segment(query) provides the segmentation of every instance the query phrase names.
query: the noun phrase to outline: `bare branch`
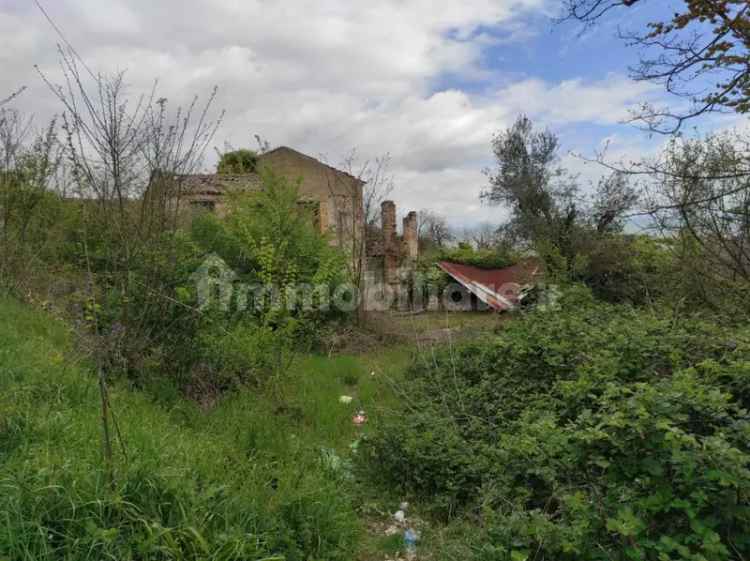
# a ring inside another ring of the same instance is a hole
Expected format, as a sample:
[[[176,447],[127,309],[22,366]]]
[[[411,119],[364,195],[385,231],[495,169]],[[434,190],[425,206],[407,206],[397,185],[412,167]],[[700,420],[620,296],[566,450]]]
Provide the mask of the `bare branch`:
[[[7,104],[13,100],[17,97],[23,92],[25,91],[26,87],[27,86],[24,86],[12,93],[7,97],[3,99],[0,99],[0,107]]]
[[[750,5],[744,0],[683,0],[684,7],[667,20],[650,22],[644,29],[619,34],[628,45],[640,49],[640,63],[629,71],[634,80],[658,83],[671,95],[689,100],[689,107],[672,110],[645,105],[633,114],[633,121],[640,123],[653,132],[672,134],[680,130],[685,122],[709,112],[734,112],[742,114],[750,112]],[[575,20],[583,23],[585,29],[595,24],[613,10],[632,6],[648,0],[565,0],[563,20]]]

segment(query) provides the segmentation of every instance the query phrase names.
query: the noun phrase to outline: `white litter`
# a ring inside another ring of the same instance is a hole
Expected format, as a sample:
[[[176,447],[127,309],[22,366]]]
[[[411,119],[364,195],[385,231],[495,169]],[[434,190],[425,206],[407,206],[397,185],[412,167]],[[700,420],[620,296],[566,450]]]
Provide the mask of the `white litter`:
[[[390,536],[395,535],[400,533],[400,531],[399,527],[395,525],[390,525],[392,526],[387,527],[385,531],[385,536]]]

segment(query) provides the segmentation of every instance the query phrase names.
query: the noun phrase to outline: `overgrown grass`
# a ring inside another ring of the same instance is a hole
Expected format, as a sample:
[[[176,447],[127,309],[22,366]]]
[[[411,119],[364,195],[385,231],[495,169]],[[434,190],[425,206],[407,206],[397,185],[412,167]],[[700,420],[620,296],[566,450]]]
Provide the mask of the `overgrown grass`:
[[[391,339],[421,343],[435,341],[448,343],[454,340],[470,338],[499,329],[509,316],[498,314],[492,311],[448,312],[431,311],[417,314],[375,313],[370,313],[370,321],[374,328]]]
[[[361,408],[372,414],[395,399],[387,379],[407,361],[407,352],[396,350],[373,357],[304,358],[295,364],[276,398],[241,390],[206,414],[165,385],[160,391],[161,399],[114,384],[110,396],[124,446],[116,442],[115,489],[108,488],[102,467],[100,413],[96,381],[83,363],[76,363],[65,325],[15,302],[1,298],[0,349],[0,559],[24,560],[135,559],[353,559],[363,531],[358,517],[355,485],[347,468],[349,449],[361,430],[351,424],[352,412]],[[350,405],[338,403],[342,392],[354,397]]]

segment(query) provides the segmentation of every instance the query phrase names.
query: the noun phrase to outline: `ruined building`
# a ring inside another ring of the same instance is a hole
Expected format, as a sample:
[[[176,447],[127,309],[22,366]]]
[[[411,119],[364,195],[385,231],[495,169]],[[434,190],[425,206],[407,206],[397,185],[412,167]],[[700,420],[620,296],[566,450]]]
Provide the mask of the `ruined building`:
[[[355,240],[361,239],[364,231],[364,220],[362,208],[362,195],[365,182],[344,171],[337,169],[309,156],[283,146],[258,155],[258,169],[269,168],[276,173],[294,181],[299,180],[299,203],[312,209],[316,224],[321,233],[329,235],[333,245],[345,248]],[[258,172],[238,175],[218,174],[189,175],[183,179],[181,201],[181,207],[212,211],[224,216],[226,210],[226,196],[229,192],[238,190],[253,191],[262,189],[262,181]]]
[[[403,220],[403,236],[397,234],[396,207],[393,201],[382,202],[381,231],[374,234],[366,232],[363,202],[364,181],[293,149],[283,146],[257,156],[259,171],[268,166],[273,172],[299,182],[299,204],[311,207],[320,232],[329,236],[332,244],[354,254],[366,235],[366,269],[371,280],[393,286],[398,285],[413,267],[418,256],[417,212],[410,212]],[[226,196],[230,191],[243,190],[255,191],[262,188],[262,181],[258,172],[240,175],[210,174],[189,175],[183,178],[179,206],[186,210],[215,212],[222,217],[226,212]]]
[[[413,269],[418,257],[418,237],[417,212],[411,211],[403,220],[402,237],[397,234],[396,204],[389,200],[383,202],[381,206],[381,229],[378,235],[371,235],[367,245],[368,271],[375,273],[374,277],[389,285],[397,285],[403,282]]]

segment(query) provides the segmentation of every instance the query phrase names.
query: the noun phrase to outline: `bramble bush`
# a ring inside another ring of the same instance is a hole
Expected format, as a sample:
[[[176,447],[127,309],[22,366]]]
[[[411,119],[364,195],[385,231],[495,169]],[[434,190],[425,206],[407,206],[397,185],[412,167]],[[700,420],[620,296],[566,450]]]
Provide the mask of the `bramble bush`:
[[[585,289],[573,289],[563,297],[561,310],[532,312],[511,323],[497,335],[414,360],[402,394],[409,396],[407,409],[393,414],[362,445],[363,468],[390,485],[397,484],[431,504],[437,515],[480,522],[451,555],[484,560],[573,560],[636,559],[660,561],[742,559],[750,555],[750,401],[750,330],[729,330],[706,321],[666,316],[643,310],[594,302]]]

